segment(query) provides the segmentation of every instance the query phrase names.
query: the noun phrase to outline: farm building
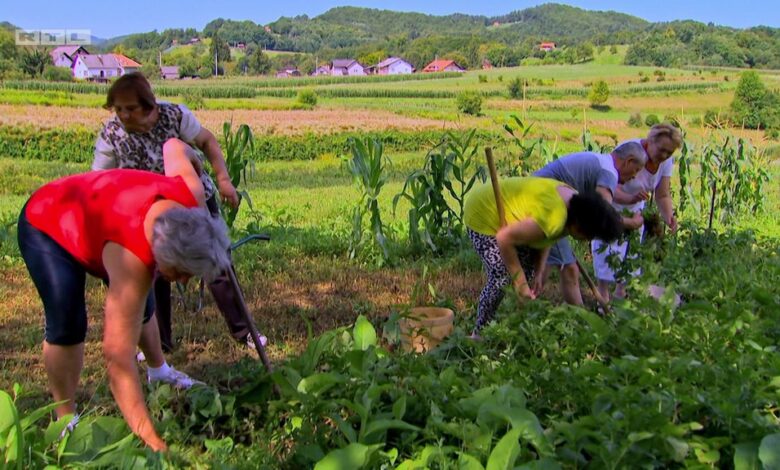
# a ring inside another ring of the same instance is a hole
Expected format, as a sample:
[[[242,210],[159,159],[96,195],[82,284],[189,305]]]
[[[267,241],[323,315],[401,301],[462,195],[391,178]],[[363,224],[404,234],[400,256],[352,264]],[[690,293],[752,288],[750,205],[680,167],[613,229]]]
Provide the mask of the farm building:
[[[556,44],[553,42],[543,42],[539,45],[539,49],[542,51],[549,52],[556,49]]]

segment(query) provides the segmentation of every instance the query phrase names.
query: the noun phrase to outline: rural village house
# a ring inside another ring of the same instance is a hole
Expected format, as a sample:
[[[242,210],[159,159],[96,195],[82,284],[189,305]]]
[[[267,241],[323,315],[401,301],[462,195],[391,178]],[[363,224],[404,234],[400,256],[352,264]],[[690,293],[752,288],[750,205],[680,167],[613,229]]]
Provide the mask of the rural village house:
[[[316,68],[312,74],[314,76],[330,75],[330,69],[329,65],[321,65]]]
[[[89,53],[83,46],[77,45],[66,45],[62,46],[59,46],[55,48],[49,53],[54,66],[72,68],[75,59],[77,55],[88,55]]]
[[[331,63],[330,74],[334,76],[340,76],[365,75],[365,67],[357,61],[353,59],[334,59]]]
[[[437,59],[425,66],[423,72],[427,73],[438,72],[465,72],[465,68],[462,67],[452,60],[442,59]]]
[[[556,49],[556,44],[553,42],[543,42],[539,45],[539,49],[542,51],[549,52]]]
[[[72,68],[74,78],[80,79],[99,80],[105,80],[138,71],[142,65],[121,54],[88,54],[86,55],[77,55]]]
[[[398,57],[390,57],[374,66],[374,73],[381,75],[386,75],[409,74],[413,73],[415,69],[413,65]]]

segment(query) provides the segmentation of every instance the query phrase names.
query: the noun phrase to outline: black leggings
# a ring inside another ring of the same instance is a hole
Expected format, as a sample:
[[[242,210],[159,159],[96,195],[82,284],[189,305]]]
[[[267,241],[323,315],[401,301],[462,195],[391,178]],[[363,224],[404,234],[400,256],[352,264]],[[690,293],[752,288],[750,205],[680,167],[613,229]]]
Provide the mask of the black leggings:
[[[468,229],[467,232],[477,253],[481,258],[487,281],[481,292],[479,299],[476,324],[473,332],[478,332],[488,323],[492,320],[504,296],[504,289],[511,284],[511,278],[499,250],[495,236],[481,234]],[[534,268],[539,255],[538,251],[526,246],[518,246],[516,250],[525,275],[529,284],[535,275]]]
[[[85,300],[85,285],[87,271],[76,259],[49,236],[32,226],[27,220],[25,213],[26,207],[22,209],[18,223],[18,245],[30,275],[42,300],[45,314],[45,339],[50,344],[66,346],[79,344],[85,341],[87,329],[87,318]],[[154,309],[153,297],[148,295],[144,315],[144,324],[149,320]]]

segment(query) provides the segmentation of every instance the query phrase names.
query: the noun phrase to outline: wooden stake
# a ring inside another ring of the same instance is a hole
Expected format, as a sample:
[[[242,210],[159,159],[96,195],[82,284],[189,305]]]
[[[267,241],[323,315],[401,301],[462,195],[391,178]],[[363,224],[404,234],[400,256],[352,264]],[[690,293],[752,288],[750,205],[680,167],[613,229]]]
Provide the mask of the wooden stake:
[[[492,153],[492,148],[486,146],[485,150],[486,158],[488,165],[491,181],[496,202],[500,227],[503,227],[507,225],[505,216],[503,200],[501,196],[497,173]]]

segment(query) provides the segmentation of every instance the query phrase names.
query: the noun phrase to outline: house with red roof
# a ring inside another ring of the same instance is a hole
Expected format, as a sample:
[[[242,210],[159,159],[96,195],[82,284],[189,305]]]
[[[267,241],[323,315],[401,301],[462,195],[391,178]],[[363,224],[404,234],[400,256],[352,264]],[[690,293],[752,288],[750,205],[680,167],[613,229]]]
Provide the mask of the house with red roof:
[[[464,72],[467,70],[462,67],[453,60],[443,59],[437,59],[426,65],[423,71],[424,73],[441,72]]]
[[[72,69],[74,78],[90,80],[97,80],[101,81],[106,80],[137,71],[141,68],[141,64],[121,54],[87,54],[85,55],[78,55],[74,61]]]
[[[556,49],[556,44],[553,42],[543,42],[539,45],[539,49],[542,51],[549,52]]]

